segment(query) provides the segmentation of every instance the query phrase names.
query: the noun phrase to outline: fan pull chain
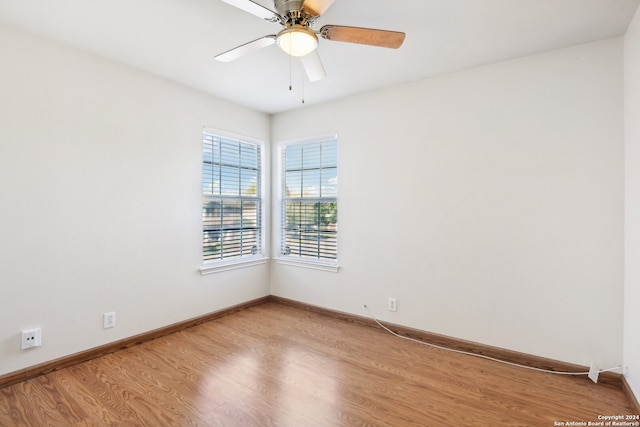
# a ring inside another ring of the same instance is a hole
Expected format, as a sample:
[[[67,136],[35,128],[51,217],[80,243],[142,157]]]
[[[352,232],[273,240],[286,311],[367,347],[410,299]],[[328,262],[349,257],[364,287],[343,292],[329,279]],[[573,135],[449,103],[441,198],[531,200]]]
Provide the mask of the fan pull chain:
[[[303,105],[305,102],[305,98],[304,100],[305,94],[305,71],[303,67],[302,69],[302,75],[301,73],[302,81],[302,97],[301,99]]]
[[[289,54],[289,89],[291,92],[292,88],[292,55]],[[289,41],[290,46],[289,47],[289,52],[291,52],[291,38]]]

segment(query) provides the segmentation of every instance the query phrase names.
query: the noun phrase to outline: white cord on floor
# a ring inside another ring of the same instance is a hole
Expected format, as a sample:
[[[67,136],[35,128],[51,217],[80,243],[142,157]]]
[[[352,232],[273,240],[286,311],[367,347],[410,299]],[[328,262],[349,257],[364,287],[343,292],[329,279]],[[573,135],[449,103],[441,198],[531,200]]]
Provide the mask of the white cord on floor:
[[[370,311],[366,304],[364,306],[372,320],[373,320],[384,330],[397,337],[420,344],[447,351],[481,358],[512,366],[531,370],[559,375],[589,375],[589,372],[565,372],[533,367],[503,360],[480,354],[453,349],[422,341],[401,335],[391,330],[381,323]],[[624,368],[621,366],[604,369],[599,369],[598,373],[611,371]]]

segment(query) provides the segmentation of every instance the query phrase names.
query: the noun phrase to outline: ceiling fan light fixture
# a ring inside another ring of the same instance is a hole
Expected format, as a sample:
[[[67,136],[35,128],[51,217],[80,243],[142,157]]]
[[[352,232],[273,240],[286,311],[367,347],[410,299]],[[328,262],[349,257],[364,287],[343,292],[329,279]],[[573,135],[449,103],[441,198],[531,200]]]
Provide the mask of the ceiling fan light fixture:
[[[295,25],[281,31],[277,37],[277,44],[284,52],[292,56],[300,57],[307,55],[316,49],[318,45],[318,39],[314,32],[300,25]]]

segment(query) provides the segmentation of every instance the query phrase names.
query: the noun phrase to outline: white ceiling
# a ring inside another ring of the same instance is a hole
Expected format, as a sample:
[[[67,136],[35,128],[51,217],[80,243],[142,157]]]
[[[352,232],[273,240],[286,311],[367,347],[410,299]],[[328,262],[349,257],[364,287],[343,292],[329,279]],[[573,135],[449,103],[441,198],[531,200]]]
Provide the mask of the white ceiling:
[[[321,40],[318,50],[328,74],[324,80],[312,83],[307,81],[297,60],[290,63],[290,58],[276,46],[271,46],[231,63],[223,63],[213,60],[214,55],[264,35],[277,33],[281,26],[262,20],[218,0],[0,0],[0,22],[21,28],[267,113],[276,113],[380,88],[404,83],[491,63],[621,35],[625,32],[640,0],[337,0],[316,25],[316,29],[325,24],[347,25],[401,31],[407,34],[405,44],[397,50]],[[271,0],[254,0],[272,9]],[[293,90],[289,92],[290,68]],[[300,103],[304,93],[305,104]]]

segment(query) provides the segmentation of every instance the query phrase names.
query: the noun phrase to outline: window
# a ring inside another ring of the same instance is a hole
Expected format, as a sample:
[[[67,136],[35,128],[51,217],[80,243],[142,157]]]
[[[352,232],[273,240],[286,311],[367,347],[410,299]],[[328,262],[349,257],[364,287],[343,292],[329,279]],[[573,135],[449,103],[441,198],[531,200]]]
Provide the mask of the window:
[[[337,264],[337,179],[337,140],[334,138],[325,140],[306,143],[285,144],[282,154],[281,256],[288,259],[320,263]]]
[[[224,137],[205,131],[203,141],[203,263],[214,263],[228,260],[245,261],[262,254],[262,192],[261,188],[262,174],[261,144],[231,137]]]

